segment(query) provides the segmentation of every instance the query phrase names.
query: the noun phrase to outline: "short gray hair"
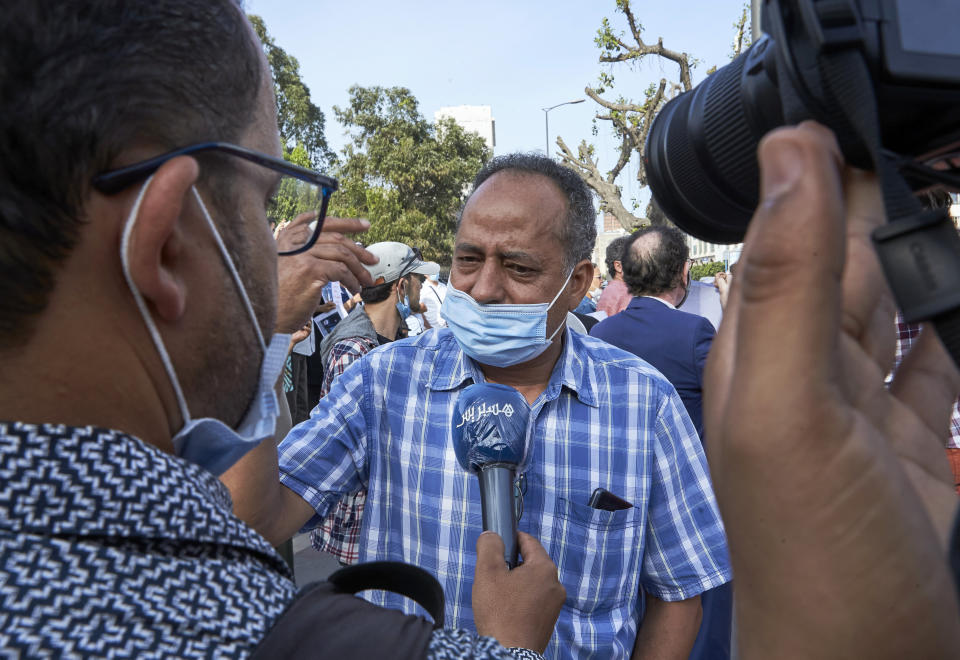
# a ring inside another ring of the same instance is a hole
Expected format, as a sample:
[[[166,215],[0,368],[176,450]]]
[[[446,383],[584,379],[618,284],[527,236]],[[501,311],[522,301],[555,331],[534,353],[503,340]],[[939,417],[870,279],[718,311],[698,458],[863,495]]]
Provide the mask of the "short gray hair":
[[[568,270],[582,260],[590,259],[596,239],[596,214],[593,204],[592,193],[581,177],[573,170],[559,164],[555,161],[537,153],[513,153],[494,158],[485,165],[476,176],[473,185],[474,192],[493,175],[503,171],[537,174],[547,177],[558,186],[566,198],[568,210],[567,219],[561,229],[560,241],[564,246],[564,264]],[[456,223],[459,227],[463,212],[462,209]],[[469,202],[469,196],[463,207]]]

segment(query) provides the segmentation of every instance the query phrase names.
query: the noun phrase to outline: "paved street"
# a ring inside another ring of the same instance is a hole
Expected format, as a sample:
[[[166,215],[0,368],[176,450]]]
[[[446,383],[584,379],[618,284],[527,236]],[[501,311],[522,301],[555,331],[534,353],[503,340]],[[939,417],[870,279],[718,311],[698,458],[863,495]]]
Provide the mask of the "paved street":
[[[314,581],[322,580],[339,568],[339,564],[333,556],[327,553],[318,552],[311,547],[308,534],[301,534],[293,538],[294,561],[296,582],[299,588]]]

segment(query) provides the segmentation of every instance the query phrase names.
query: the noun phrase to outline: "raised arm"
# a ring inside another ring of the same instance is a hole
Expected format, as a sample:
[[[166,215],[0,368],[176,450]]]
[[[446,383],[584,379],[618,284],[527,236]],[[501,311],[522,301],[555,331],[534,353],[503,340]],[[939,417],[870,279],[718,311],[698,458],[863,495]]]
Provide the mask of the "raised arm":
[[[273,545],[277,546],[289,539],[314,515],[314,510],[304,499],[280,483],[279,476],[277,446],[275,440],[267,439],[219,477],[230,490],[234,506],[234,514],[252,527]]]
[[[330,281],[341,281],[355,288],[372,283],[369,273],[361,265],[377,263],[377,258],[347,238],[344,234],[363,232],[370,228],[367,220],[327,217],[323,232],[310,250],[300,255],[279,257],[278,268],[277,332],[292,332],[308,322],[320,299],[323,286]],[[313,509],[304,499],[280,484],[277,451],[278,438],[265,441],[220,477],[233,496],[235,514],[249,524],[274,545],[278,545],[293,536],[313,515]],[[301,231],[313,217],[304,213],[279,233],[277,239],[282,245],[286,233]]]
[[[759,146],[763,200],[751,224],[719,334],[708,362],[705,407],[709,454],[719,503],[726,523],[737,586],[734,596],[741,657],[869,658],[960,657],[960,613],[942,542],[957,504],[942,442],[960,381],[938,339],[926,330],[899,370],[893,388],[883,386],[894,358],[894,306],[869,236],[885,219],[880,189],[874,176],[845,167],[833,136],[821,126],[807,123],[769,134]]]

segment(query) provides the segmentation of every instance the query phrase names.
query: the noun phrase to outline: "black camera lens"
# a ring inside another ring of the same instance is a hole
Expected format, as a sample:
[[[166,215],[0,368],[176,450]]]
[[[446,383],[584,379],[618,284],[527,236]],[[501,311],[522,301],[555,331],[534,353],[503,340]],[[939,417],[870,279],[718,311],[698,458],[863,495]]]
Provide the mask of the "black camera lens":
[[[776,64],[771,41],[765,37],[728,65],[717,71],[694,89],[678,96],[666,104],[653,122],[645,151],[646,174],[654,197],[667,216],[684,231],[698,238],[714,243],[735,243],[742,240],[758,200],[759,180],[756,152],[758,141],[770,129],[783,123],[780,99],[776,84]]]

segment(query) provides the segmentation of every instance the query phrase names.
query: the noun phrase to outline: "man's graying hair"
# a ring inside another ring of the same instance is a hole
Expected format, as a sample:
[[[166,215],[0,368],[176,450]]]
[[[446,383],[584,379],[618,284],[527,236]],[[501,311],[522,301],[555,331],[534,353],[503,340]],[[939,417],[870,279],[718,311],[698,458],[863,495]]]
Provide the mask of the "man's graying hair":
[[[35,317],[43,311],[56,282],[57,272],[78,241],[84,224],[94,219],[82,216],[94,175],[123,164],[117,160],[128,149],[140,146],[152,155],[200,141],[236,141],[254,120],[262,73],[257,46],[236,0],[151,0],[143,3],[120,0],[9,0],[0,14],[0,348],[20,344],[29,338]]]
[[[622,259],[623,277],[630,293],[635,296],[660,294],[670,290],[681,284],[684,266],[689,256],[689,249],[682,233],[674,227],[658,225],[643,228],[630,236],[629,242],[624,249]]]
[[[488,162],[476,176],[473,185],[473,190],[477,189],[488,179],[499,172],[506,171],[541,175],[548,178],[559,187],[567,201],[568,212],[566,220],[561,229],[560,240],[564,247],[564,267],[569,270],[580,261],[590,258],[596,239],[596,216],[591,191],[577,173],[547,157],[533,153],[515,153],[497,157]],[[458,224],[462,216],[462,209]]]

